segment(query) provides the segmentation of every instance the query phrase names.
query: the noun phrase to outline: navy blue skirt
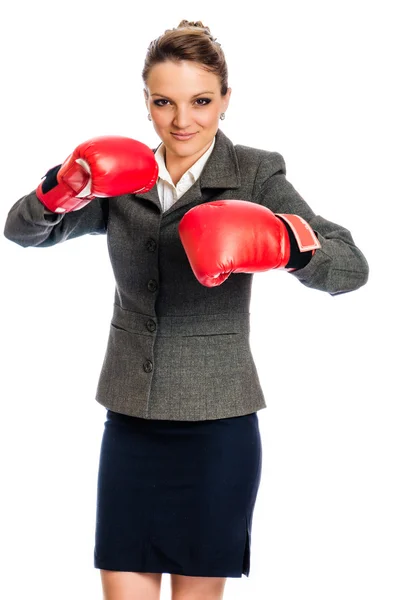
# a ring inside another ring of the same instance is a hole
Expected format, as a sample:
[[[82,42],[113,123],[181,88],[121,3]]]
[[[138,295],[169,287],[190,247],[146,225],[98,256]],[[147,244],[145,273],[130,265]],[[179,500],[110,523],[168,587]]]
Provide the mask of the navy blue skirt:
[[[117,413],[107,410],[99,461],[94,560],[95,568],[109,570],[154,573],[165,573],[199,577],[248,577],[250,569],[250,548],[253,513],[261,476],[262,448],[257,413],[236,417],[206,421],[148,420]]]

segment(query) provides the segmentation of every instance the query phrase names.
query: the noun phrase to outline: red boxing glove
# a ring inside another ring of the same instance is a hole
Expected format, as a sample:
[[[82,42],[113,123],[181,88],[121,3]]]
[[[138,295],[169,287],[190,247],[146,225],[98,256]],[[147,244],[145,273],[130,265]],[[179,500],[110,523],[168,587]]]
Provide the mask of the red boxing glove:
[[[56,176],[58,184],[47,192],[43,191],[43,182],[37,187],[36,194],[39,199],[50,211],[58,213],[68,212],[80,209],[96,197],[110,197],[130,193],[144,193],[150,190],[157,181],[158,173],[158,166],[151,149],[142,143],[127,137],[119,136],[102,136],[87,141],[79,145],[62,165]]]
[[[320,247],[317,237],[306,221],[296,215],[277,215],[262,205],[240,200],[220,200],[199,205],[188,211],[181,220],[179,226],[179,235],[193,271],[199,282],[210,288],[221,284],[233,273],[252,273],[286,267],[290,258],[290,239],[284,220],[289,224],[296,239],[300,252],[313,251]]]

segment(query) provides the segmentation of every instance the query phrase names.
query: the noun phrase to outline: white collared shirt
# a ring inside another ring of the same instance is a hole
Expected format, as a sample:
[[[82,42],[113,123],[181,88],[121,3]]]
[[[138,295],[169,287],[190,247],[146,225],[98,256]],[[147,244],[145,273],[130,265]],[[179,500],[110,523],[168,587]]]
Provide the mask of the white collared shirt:
[[[208,149],[184,174],[175,186],[166,167],[164,159],[164,144],[161,144],[155,153],[155,158],[158,164],[159,172],[157,183],[157,189],[161,205],[164,212],[170,208],[198,179],[212,151],[215,144],[215,136],[212,143]]]

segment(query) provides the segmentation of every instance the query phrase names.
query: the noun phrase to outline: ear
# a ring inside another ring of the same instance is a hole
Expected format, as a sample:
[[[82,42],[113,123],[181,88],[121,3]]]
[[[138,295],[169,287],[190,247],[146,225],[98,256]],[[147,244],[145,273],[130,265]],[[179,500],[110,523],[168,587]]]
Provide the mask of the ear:
[[[149,99],[149,95],[146,89],[146,88],[143,89],[145,102],[147,108],[149,109],[148,105]]]
[[[229,105],[232,88],[229,87],[225,95],[224,97],[223,95],[223,111],[225,112],[227,109]]]

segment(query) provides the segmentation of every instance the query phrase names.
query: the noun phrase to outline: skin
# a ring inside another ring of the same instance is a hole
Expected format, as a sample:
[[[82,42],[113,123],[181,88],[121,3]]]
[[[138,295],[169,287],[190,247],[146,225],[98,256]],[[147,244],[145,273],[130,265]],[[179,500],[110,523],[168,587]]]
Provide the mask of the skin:
[[[232,88],[228,88],[226,95],[222,96],[220,79],[216,74],[206,71],[201,64],[190,61],[180,61],[176,63],[169,61],[154,65],[149,73],[144,93],[147,110],[151,116],[154,129],[164,144],[166,165],[175,186],[181,177],[209,148],[218,129],[220,114],[228,108]],[[195,133],[191,140],[177,140],[172,133]]]

